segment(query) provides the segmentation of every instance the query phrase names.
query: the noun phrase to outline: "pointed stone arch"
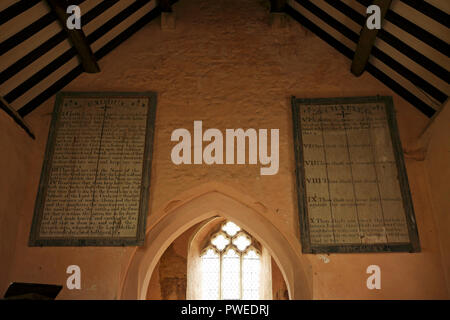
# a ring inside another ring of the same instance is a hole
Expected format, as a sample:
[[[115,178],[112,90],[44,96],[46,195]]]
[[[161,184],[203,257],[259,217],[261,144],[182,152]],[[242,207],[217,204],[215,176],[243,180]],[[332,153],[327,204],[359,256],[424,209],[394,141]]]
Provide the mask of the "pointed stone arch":
[[[295,235],[287,232],[282,232],[268,216],[276,217],[263,204],[227,186],[215,183],[210,183],[193,189],[171,201],[161,210],[148,219],[145,245],[135,249],[128,259],[127,267],[123,270],[117,295],[118,299],[145,299],[151,276],[155,267],[161,256],[170,244],[185,231],[198,223],[216,216],[220,216],[234,221],[249,232],[267,248],[281,270],[287,285],[290,299],[312,299],[312,277],[307,259],[301,255],[301,246]]]

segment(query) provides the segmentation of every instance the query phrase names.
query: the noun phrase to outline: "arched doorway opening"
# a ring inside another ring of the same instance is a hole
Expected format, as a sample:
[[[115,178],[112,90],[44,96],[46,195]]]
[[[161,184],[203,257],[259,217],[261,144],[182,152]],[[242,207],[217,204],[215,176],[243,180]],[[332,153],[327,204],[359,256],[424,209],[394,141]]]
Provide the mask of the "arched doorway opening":
[[[193,233],[188,244],[187,267],[187,291],[186,298],[194,300],[199,299],[205,300],[228,299],[236,300],[240,299],[249,300],[257,300],[288,299],[288,292],[286,284],[279,268],[267,249],[248,232],[233,222],[222,217],[215,217],[199,225]]]
[[[260,203],[228,187],[218,184],[207,184],[199,187],[185,195],[181,195],[171,202],[176,205],[168,206],[156,214],[154,220],[148,224],[145,245],[135,250],[131,255],[128,263],[122,274],[117,296],[121,299],[146,299],[149,285],[154,270],[164,252],[172,243],[176,239],[187,230],[202,222],[215,217],[222,217],[235,222],[254,236],[268,251],[279,267],[287,286],[290,299],[311,299],[312,295],[311,283],[312,277],[308,267],[309,263],[301,254],[301,247],[295,235],[280,231],[271,220],[266,217],[270,212],[259,210],[255,203]]]
[[[150,300],[181,300],[214,299],[284,300],[289,299],[287,286],[279,268],[266,249],[244,229],[232,230],[221,228],[233,223],[221,217],[215,217],[200,223],[189,229],[172,242],[161,257],[152,274],[148,288],[146,298]],[[229,257],[230,252],[236,252],[239,256]],[[215,252],[212,258],[207,253]],[[232,269],[238,265],[237,273]],[[211,250],[211,246],[219,247]]]

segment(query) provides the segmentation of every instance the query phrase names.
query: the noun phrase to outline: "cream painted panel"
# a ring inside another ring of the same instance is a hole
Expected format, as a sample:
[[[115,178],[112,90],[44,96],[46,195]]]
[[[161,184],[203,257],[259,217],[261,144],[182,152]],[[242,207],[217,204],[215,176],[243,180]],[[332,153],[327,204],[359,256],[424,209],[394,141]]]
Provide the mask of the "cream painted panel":
[[[0,27],[0,42],[4,41],[31,24],[46,14],[50,12],[50,9],[44,1],[40,1],[34,6],[12,19],[8,21]]]
[[[303,7],[299,4],[292,0],[287,0],[288,4],[308,19],[334,37],[349,48],[354,51],[356,48],[357,44],[351,41],[343,35],[327,24],[322,20]]]
[[[71,43],[67,40],[65,40],[59,44],[49,51],[34,61],[4,83],[1,86],[1,91],[6,93],[12,90],[53,61],[61,55],[72,47]]]
[[[447,42],[450,42],[450,33],[446,27],[438,22],[407,5],[400,1],[392,1],[390,9],[415,24],[419,26],[441,39]]]
[[[33,50],[47,40],[62,30],[58,22],[55,21],[43,29],[27,39],[20,44],[16,46],[1,56],[0,63],[0,69],[2,71],[27,54]]]
[[[425,103],[432,107],[433,109],[438,110],[442,107],[442,104],[427,94],[423,92],[423,90],[417,87],[413,84],[400,75],[392,69],[379,60],[370,55],[369,59],[369,63],[376,67],[381,71],[386,74],[392,79],[398,83],[414,95]]]
[[[448,70],[450,70],[450,59],[446,56],[441,53],[418,39],[402,29],[393,24],[388,21],[385,21],[383,28],[390,33],[400,39],[405,43],[427,57],[431,60]]]
[[[27,39],[23,42],[1,56],[0,63],[0,70],[4,70],[18,60],[30,52],[53,36],[61,31],[62,29],[60,26],[59,22],[55,21],[32,36]],[[82,13],[90,10],[98,4],[98,0],[90,0],[83,2],[80,6]]]
[[[401,64],[437,88],[445,93],[450,94],[450,88],[449,84],[433,74],[423,67],[387,43],[379,38],[377,38],[375,42],[375,46]],[[350,29],[359,35],[361,27],[358,24],[324,1],[322,0],[314,0],[313,3],[326,12],[345,25]]]
[[[366,6],[365,6],[358,2],[354,0],[343,0],[341,1],[345,3],[359,13],[365,16],[366,16]]]
[[[53,84],[72,70],[79,65],[78,57],[74,57],[65,64],[58,69],[40,82],[35,86],[33,87],[23,95],[11,103],[11,105],[16,111],[22,107],[27,103],[40,94]]]
[[[94,52],[96,51],[112,40],[118,35],[138,20],[143,16],[152,10],[156,7],[156,1],[151,1],[138,10],[133,14],[115,27],[98,40],[93,43],[91,47]]]
[[[73,69],[79,64],[78,58],[74,57],[67,63],[55,71],[13,102],[11,104],[13,108],[17,110],[33,99]],[[97,47],[100,48],[137,20],[154,8],[156,7],[156,2],[152,1],[144,6],[129,17],[116,27],[94,43],[91,47],[95,51]]]
[[[358,34],[360,33],[361,27],[358,23],[354,22],[351,18],[348,17],[332,6],[327,3],[323,0],[312,0],[311,2],[337,20]]]
[[[442,0],[426,0],[424,1],[432,5],[448,14],[450,14],[450,1]]]
[[[103,12],[97,17],[84,26],[83,29],[86,35],[88,35],[95,31],[98,28],[103,25],[109,20],[115,16],[120,12],[132,4],[135,1],[126,0],[122,0],[117,3]]]
[[[371,63],[376,67],[398,83],[411,93],[434,108],[439,109],[441,105],[438,102],[431,98],[420,89],[407,80],[382,62],[372,56],[369,58],[369,62]],[[350,49],[355,50],[356,46],[353,42],[348,39],[344,37],[337,31],[331,27],[319,18],[312,14],[308,11],[292,0],[288,0],[288,3],[295,9],[299,11],[303,15],[323,30],[336,39],[340,39],[338,40]]]
[[[408,69],[416,74],[440,90],[450,96],[450,86],[449,84],[433,74],[410,58],[394,48],[387,43],[382,40],[377,38],[375,42],[375,46]]]
[[[16,3],[17,2],[19,1],[17,0],[3,0],[1,1],[0,2],[0,11],[2,11],[7,8]]]

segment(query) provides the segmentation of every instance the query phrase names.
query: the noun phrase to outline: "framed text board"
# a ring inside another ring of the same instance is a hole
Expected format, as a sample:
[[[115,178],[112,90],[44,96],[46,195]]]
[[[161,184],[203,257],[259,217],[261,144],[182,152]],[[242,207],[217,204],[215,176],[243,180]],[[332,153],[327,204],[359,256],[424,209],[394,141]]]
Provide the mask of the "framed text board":
[[[148,207],[155,116],[156,110],[156,93],[150,92],[62,92],[57,94],[50,128],[36,201],[29,241],[29,246],[130,246],[143,245]]]
[[[368,252],[419,252],[420,248],[418,233],[398,131],[393,104],[391,97],[365,97],[304,99],[292,98],[292,106],[297,183],[298,203],[302,248],[303,253],[345,253]]]

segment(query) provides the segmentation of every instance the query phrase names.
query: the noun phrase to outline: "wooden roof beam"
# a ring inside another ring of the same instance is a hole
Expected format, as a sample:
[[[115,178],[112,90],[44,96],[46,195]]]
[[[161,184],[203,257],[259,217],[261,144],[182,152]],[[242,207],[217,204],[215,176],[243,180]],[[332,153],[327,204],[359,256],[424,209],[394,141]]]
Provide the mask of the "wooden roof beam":
[[[270,0],[271,10],[271,12],[284,12],[285,10],[286,0]]]
[[[24,129],[29,136],[33,139],[35,139],[35,136],[31,128],[25,120],[20,116],[18,112],[11,107],[4,98],[0,96],[0,108],[4,110],[18,125]]]
[[[172,12],[171,1],[169,0],[159,0],[158,3],[159,6],[161,10],[161,12]]]
[[[61,25],[68,35],[68,37],[76,50],[81,61],[84,71],[90,73],[96,73],[100,71],[100,69],[98,65],[95,57],[88,43],[87,42],[86,37],[82,29],[67,29],[67,20],[69,16],[66,12],[67,8],[66,1],[56,0],[47,0],[47,2],[50,7],[52,11],[57,17]]]
[[[173,12],[171,4],[175,2],[176,1],[170,0],[158,0],[158,5],[161,12],[161,29],[164,30],[173,30],[177,27],[176,26],[175,12]]]
[[[358,43],[352,63],[351,68],[351,72],[356,76],[360,76],[364,71],[370,56],[372,48],[376,39],[377,34],[379,30],[377,29],[370,29],[367,27],[367,23],[365,23],[361,31]],[[391,4],[391,0],[373,0],[372,5],[377,5],[380,9],[380,19],[382,23],[382,21]],[[367,22],[368,15],[365,21]]]
[[[369,14],[366,18],[364,25],[359,36],[358,46],[356,48],[355,54],[353,58],[351,70],[354,75],[358,77],[363,73],[366,68],[367,62],[369,61],[369,57],[378,34],[378,29],[371,29],[367,28],[367,20]],[[380,9],[380,23],[382,23],[387,11],[388,11],[391,4],[392,0],[373,0],[372,5],[377,5]]]

